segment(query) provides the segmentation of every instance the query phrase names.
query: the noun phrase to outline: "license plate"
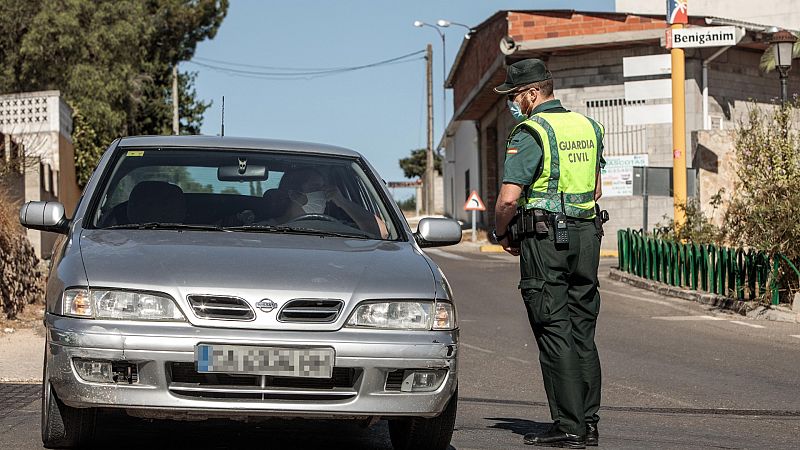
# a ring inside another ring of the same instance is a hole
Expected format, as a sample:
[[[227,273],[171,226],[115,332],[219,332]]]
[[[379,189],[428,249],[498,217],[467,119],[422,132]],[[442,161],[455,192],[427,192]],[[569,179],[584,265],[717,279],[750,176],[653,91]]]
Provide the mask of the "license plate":
[[[335,354],[333,348],[311,348],[267,347],[213,344],[198,344],[195,351],[196,366],[199,373],[232,373],[290,377],[331,378]]]

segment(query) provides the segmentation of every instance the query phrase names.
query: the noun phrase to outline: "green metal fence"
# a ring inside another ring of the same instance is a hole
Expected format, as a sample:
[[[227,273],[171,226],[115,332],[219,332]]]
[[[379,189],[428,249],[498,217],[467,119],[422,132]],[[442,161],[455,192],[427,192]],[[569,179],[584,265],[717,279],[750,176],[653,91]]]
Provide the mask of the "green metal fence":
[[[672,286],[683,287],[723,295],[741,300],[751,300],[768,295],[774,305],[779,303],[781,287],[778,283],[778,274],[783,261],[800,276],[800,273],[793,263],[781,255],[770,255],[764,252],[731,248],[707,244],[681,243],[659,239],[636,230],[618,230],[619,269],[640,277],[664,283]]]

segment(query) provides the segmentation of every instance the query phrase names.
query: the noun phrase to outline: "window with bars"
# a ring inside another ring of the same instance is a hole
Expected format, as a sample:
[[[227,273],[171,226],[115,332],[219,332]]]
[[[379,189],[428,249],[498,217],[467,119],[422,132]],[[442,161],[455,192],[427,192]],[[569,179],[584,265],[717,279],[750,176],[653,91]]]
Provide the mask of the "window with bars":
[[[604,155],[609,156],[626,155],[646,153],[646,125],[625,126],[623,118],[624,106],[645,104],[645,100],[627,101],[623,98],[612,99],[592,100],[586,102],[586,114],[603,125],[605,129],[604,148]]]

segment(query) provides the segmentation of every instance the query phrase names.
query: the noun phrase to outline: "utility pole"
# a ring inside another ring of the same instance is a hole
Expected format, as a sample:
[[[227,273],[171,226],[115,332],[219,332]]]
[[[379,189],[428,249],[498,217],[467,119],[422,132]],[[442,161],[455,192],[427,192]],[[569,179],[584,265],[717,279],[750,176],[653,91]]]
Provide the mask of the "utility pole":
[[[674,221],[677,228],[681,228],[685,222],[685,209],[687,198],[686,141],[685,122],[685,57],[683,48],[671,48],[672,95],[673,157],[673,188],[674,210]],[[676,23],[671,26],[673,30],[682,29],[685,25]]]
[[[432,63],[432,45],[428,44],[426,48],[426,69],[427,91],[427,116],[428,120],[427,131],[428,141],[426,153],[425,191],[426,193],[425,210],[426,214],[430,215],[434,213],[434,169],[433,146],[433,102]]]
[[[174,64],[172,72],[172,92],[173,114],[173,135],[180,135],[179,114],[178,84],[178,71],[177,64]]]

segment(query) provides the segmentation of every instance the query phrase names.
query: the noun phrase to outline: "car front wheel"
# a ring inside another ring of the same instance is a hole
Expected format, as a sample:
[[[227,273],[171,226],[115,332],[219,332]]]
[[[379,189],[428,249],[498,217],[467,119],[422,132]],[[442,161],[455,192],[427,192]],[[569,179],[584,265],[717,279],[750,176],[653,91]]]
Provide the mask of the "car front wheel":
[[[441,415],[433,418],[427,418],[417,417],[390,419],[389,424],[390,437],[394,450],[414,450],[418,449],[445,450],[449,447],[456,419],[458,390],[456,390]]]
[[[47,448],[78,448],[90,446],[94,433],[96,417],[96,410],[91,408],[80,409],[67,406],[59,399],[49,382],[45,358],[45,365],[43,381],[42,402],[42,413],[41,428],[43,445]]]

